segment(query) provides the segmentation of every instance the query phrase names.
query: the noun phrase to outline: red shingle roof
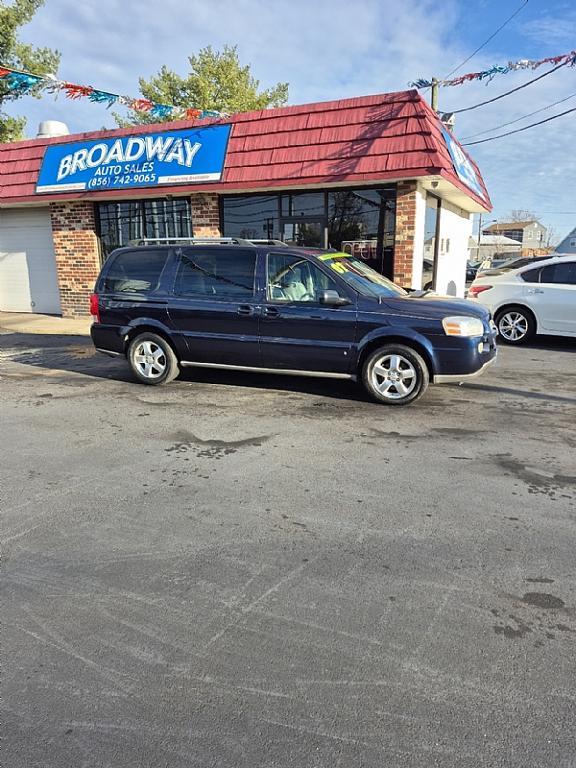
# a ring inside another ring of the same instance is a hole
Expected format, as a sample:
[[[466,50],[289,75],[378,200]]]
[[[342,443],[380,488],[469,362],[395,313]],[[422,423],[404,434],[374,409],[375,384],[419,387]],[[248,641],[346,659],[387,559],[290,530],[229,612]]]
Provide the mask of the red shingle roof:
[[[406,91],[238,114],[226,119],[232,126],[222,181],[190,185],[162,186],[162,194],[184,194],[193,191],[229,192],[262,188],[299,187],[315,184],[364,182],[373,183],[435,175],[443,177],[484,207],[490,207],[489,198],[477,167],[472,163],[478,174],[485,196],[481,199],[461,181],[455,171],[442,134],[440,120],[417,91]],[[165,124],[79,134],[53,139],[36,139],[0,146],[0,204],[6,206],[14,203],[38,201],[42,197],[52,200],[90,198],[101,199],[159,195],[158,188],[56,193],[39,196],[35,194],[35,185],[46,145],[114,136],[140,135],[165,129]],[[212,123],[214,119],[194,122],[170,123],[170,128],[178,129]]]

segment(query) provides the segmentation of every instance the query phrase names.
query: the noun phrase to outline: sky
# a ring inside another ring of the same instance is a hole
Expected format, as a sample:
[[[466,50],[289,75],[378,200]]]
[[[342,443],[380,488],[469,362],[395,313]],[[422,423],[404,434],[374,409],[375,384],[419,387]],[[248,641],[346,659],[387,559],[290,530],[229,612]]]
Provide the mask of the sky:
[[[248,64],[264,89],[280,81],[289,83],[289,104],[298,104],[407,89],[409,81],[436,76],[443,79],[489,37],[525,0],[264,0],[163,0],[162,4],[132,0],[49,0],[21,32],[22,41],[59,50],[62,55],[58,76],[69,81],[117,93],[138,97],[138,76],[151,77],[163,64],[183,75],[187,72],[187,56],[208,45],[220,50],[225,44],[237,45],[241,63]],[[546,124],[509,137],[467,148],[483,173],[495,209],[484,220],[505,219],[512,209],[534,211],[545,225],[553,228],[557,241],[576,226],[576,112]],[[453,76],[520,59],[537,59],[564,53],[576,47],[576,7],[573,0],[529,0],[515,18]],[[461,139],[510,121],[574,94],[573,99],[495,133],[505,132],[576,106],[576,68],[567,67],[494,104],[457,115],[455,134]],[[40,99],[26,98],[9,105],[8,113],[28,117],[27,135],[34,136],[41,119],[63,120],[73,133],[115,126],[112,116],[102,105],[45,95]],[[473,105],[511,89],[547,70],[543,67],[536,72],[522,71],[497,77],[488,85],[479,82],[440,89],[439,108],[447,112]]]

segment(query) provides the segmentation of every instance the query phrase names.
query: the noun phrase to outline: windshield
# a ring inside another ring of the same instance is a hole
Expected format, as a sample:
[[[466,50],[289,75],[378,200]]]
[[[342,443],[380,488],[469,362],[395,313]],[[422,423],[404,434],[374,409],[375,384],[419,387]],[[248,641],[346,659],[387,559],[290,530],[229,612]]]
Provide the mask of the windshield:
[[[327,253],[319,256],[319,260],[339,275],[340,278],[362,295],[376,297],[395,297],[407,295],[406,291],[368,266],[362,261],[348,254],[335,252],[337,253]]]

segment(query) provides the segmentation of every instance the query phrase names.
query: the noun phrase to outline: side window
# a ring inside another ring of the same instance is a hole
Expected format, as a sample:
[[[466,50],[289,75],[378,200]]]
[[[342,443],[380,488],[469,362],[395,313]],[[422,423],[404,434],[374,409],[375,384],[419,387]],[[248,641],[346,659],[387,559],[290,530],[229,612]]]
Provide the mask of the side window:
[[[521,276],[522,280],[529,283],[536,283],[540,282],[540,272],[542,271],[539,267],[534,269],[528,270],[522,273]]]
[[[166,263],[169,253],[168,249],[156,249],[147,247],[136,250],[123,252],[114,257],[112,263],[105,273],[100,290],[105,292],[124,293],[149,293],[155,291],[159,286],[161,274]]]
[[[541,282],[543,283],[569,285],[576,285],[576,261],[567,261],[546,266],[542,269]]]
[[[174,291],[177,295],[192,296],[217,300],[235,300],[244,301],[252,298],[254,294],[254,281],[256,258],[256,251],[235,248],[229,249],[221,246],[212,250],[204,250],[197,248],[189,248],[184,250],[180,257],[176,277]]]
[[[319,302],[320,294],[326,290],[334,290],[338,293],[338,286],[333,280],[309,260],[292,255],[273,253],[269,253],[267,261],[267,298],[272,301],[287,302]]]

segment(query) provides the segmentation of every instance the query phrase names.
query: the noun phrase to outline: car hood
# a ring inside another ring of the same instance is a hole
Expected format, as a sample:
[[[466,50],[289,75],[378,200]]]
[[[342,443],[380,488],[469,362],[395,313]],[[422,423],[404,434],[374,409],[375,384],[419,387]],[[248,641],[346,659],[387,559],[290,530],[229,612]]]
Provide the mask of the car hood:
[[[385,298],[380,305],[383,312],[391,309],[396,312],[422,318],[441,318],[452,315],[466,315],[479,318],[485,321],[489,321],[490,313],[486,308],[469,300],[445,296],[433,295],[426,292],[416,292],[405,296]]]

